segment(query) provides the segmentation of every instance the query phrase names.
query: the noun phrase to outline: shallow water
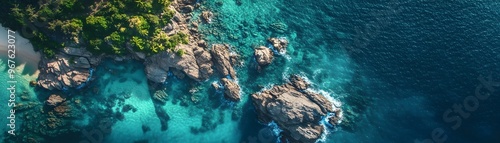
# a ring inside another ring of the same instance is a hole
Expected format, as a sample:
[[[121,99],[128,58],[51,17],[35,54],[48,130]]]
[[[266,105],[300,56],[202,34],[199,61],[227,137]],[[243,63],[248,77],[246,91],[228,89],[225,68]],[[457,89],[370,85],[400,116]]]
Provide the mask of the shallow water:
[[[203,6],[214,11],[216,17],[210,25],[201,25],[200,30],[206,35],[209,43],[230,43],[243,57],[244,65],[237,68],[238,81],[242,88],[242,102],[230,104],[211,88],[210,83],[217,81],[216,77],[201,83],[170,77],[164,87],[169,96],[166,104],[160,106],[170,117],[167,131],[161,131],[160,119],[155,112],[155,107],[143,70],[142,64],[138,62],[114,62],[107,60],[96,69],[95,77],[89,87],[77,92],[72,96],[92,99],[88,110],[103,110],[108,107],[98,100],[109,97],[126,95],[131,97],[123,100],[123,104],[130,104],[137,108],[136,112],[124,112],[124,120],[118,120],[111,126],[112,132],[105,135],[103,141],[125,143],[144,140],[154,143],[175,142],[212,142],[216,143],[253,142],[271,143],[275,141],[270,128],[257,122],[255,111],[249,100],[250,95],[272,85],[282,84],[289,74],[300,74],[313,83],[313,89],[342,102],[346,118],[343,122],[344,126],[331,130],[323,142],[357,143],[372,142],[412,142],[429,138],[434,129],[442,128],[447,136],[447,142],[465,143],[470,142],[492,143],[500,142],[499,106],[495,103],[500,100],[496,91],[486,100],[480,100],[478,109],[471,112],[458,129],[452,129],[453,124],[443,120],[443,114],[455,104],[462,104],[466,97],[474,95],[476,87],[482,83],[477,79],[491,75],[494,81],[500,81],[499,51],[500,31],[500,3],[492,1],[478,1],[446,2],[425,0],[415,1],[394,0],[389,2],[375,1],[362,1],[320,0],[313,2],[301,0],[290,1],[232,0],[204,1]],[[252,55],[254,46],[269,46],[265,40],[270,37],[284,37],[290,41],[286,55],[277,56],[272,64],[259,73],[255,69]],[[100,120],[99,113],[89,112],[74,122],[91,129],[95,128],[90,121]],[[47,94],[45,90],[36,92],[28,85],[29,79],[20,78],[20,90],[27,90],[30,95]],[[116,104],[112,109],[114,114],[121,109],[120,104]],[[143,133],[142,125],[150,127],[150,131]],[[0,70],[5,69],[5,63],[1,62]],[[8,76],[1,73],[2,82]],[[1,101],[6,101],[6,96],[0,96]],[[96,95],[93,90],[96,86],[99,90]],[[7,116],[6,112],[1,112],[0,116]],[[0,83],[4,90],[7,85]],[[4,108],[5,104],[0,104],[0,108]],[[193,102],[192,97],[199,101]]]

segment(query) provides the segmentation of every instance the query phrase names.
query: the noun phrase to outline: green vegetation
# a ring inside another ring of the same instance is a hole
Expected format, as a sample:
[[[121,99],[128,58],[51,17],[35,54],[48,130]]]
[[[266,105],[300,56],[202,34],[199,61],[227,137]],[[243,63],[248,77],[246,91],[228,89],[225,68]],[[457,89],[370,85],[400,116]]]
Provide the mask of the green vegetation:
[[[36,50],[42,51],[46,56],[50,57],[54,55],[59,48],[63,47],[64,43],[74,43],[86,48],[90,51],[97,54],[105,53],[108,54],[123,54],[127,53],[126,45],[130,44],[135,51],[140,51],[149,54],[153,54],[161,51],[172,50],[177,45],[183,43],[188,44],[188,36],[183,33],[179,33],[169,36],[160,29],[169,23],[175,12],[169,9],[170,0],[119,0],[97,1],[75,0],[35,1],[15,0],[11,0],[0,5],[0,12],[9,14],[0,15],[0,22],[4,26],[17,31],[27,31],[22,33],[24,37],[29,38]],[[178,55],[183,55],[184,51],[177,51]]]
[[[182,49],[180,49],[175,53],[179,56],[182,57],[185,53],[186,52]]]

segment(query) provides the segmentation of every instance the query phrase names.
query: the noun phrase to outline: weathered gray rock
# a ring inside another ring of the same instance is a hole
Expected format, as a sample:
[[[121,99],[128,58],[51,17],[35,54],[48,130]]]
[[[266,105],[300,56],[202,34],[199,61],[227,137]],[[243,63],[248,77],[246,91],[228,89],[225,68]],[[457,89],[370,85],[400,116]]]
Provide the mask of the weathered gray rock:
[[[269,65],[272,61],[274,57],[274,55],[271,49],[268,48],[263,46],[261,46],[259,47],[254,49],[254,55],[256,60],[259,65],[260,66],[264,66]]]
[[[70,60],[70,62],[74,62],[69,64],[73,64],[73,67],[80,68],[91,68],[91,66],[89,60],[86,59],[88,58],[82,57],[73,57],[73,61]],[[77,59],[74,59],[75,58]]]
[[[198,1],[196,0],[179,0],[180,3],[188,5],[192,5],[196,3]]]
[[[207,79],[213,72],[211,68],[212,64],[210,54],[202,48],[192,48],[188,45],[178,45],[175,50],[183,50],[185,54],[184,53],[181,57],[174,52],[164,51],[147,58],[146,63],[145,61],[146,66],[145,70],[148,80],[158,83],[164,82],[167,78],[167,74],[170,68],[176,69],[183,72],[187,76],[192,79],[199,81]]]
[[[214,44],[211,49],[210,52],[212,55],[216,69],[224,76],[230,75],[232,79],[236,79],[236,73],[231,63],[230,50],[229,52],[230,48],[229,45],[225,44]]]
[[[64,53],[71,56],[86,57],[91,57],[92,55],[91,53],[84,48],[78,48],[68,47],[64,47],[62,51]]]
[[[268,40],[278,52],[284,54],[282,53],[286,53],[286,49],[288,45],[289,41],[284,38],[269,38]]]
[[[300,77],[293,75],[290,78],[290,82],[283,85],[275,86],[259,94],[253,94],[252,97],[253,103],[256,108],[258,115],[258,119],[262,122],[267,123],[273,121],[275,121],[278,125],[284,131],[284,135],[292,142],[313,143],[319,138],[320,138],[324,127],[319,124],[320,120],[329,113],[334,112],[332,103],[323,96],[319,94],[306,91],[308,84]]]
[[[235,82],[226,78],[222,78],[221,81],[221,82],[224,87],[224,97],[228,100],[236,102],[240,101],[240,86]]]

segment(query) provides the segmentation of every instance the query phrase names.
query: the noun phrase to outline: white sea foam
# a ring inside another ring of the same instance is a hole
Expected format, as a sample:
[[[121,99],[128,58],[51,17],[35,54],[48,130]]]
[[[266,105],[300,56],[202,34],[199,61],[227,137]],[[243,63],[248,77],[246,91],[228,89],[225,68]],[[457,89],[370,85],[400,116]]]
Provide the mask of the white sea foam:
[[[273,121],[272,121],[266,125],[269,127],[271,127],[273,132],[275,136],[279,136],[280,134],[283,130],[279,128],[279,126]]]
[[[321,136],[316,142],[319,143],[326,142],[326,139],[329,133],[334,132],[335,128],[330,128],[334,126],[329,124],[331,123],[328,123],[330,117],[335,116],[335,113],[327,113],[327,114],[324,118],[323,116],[321,121],[320,122],[320,126],[321,124],[324,128],[323,134]],[[340,108],[342,105],[343,104],[339,101],[333,98],[336,94],[332,92],[327,92],[329,91],[315,89],[309,88],[310,89],[306,89],[306,91],[320,94],[322,95],[328,100],[332,103],[332,109],[335,110],[338,108]],[[339,119],[338,123],[341,123],[343,115],[340,115],[340,121]],[[339,113],[342,114],[342,113],[343,112]]]
[[[289,77],[290,73],[289,74],[290,70],[290,67],[286,67],[283,73],[282,74],[282,79],[286,81],[289,81]]]

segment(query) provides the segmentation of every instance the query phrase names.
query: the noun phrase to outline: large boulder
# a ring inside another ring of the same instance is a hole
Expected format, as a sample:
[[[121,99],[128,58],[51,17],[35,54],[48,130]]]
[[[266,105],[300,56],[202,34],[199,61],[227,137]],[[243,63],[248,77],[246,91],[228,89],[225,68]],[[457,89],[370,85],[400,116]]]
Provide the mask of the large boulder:
[[[91,66],[92,68],[91,62],[85,57],[80,57],[72,56],[65,54],[57,54],[54,58],[48,59],[50,58],[42,58],[41,63],[40,61],[39,67],[40,73],[37,81],[40,86],[47,89],[51,90],[56,89],[61,90],[83,86],[89,79],[91,74]]]
[[[235,82],[226,78],[222,78],[221,81],[221,82],[224,87],[224,97],[228,100],[236,102],[240,101],[240,86]]]
[[[185,54],[180,55],[175,52],[167,51],[163,51],[150,57],[146,59],[145,65],[146,65],[145,71],[148,79],[153,82],[160,83],[165,82],[170,68],[176,69],[183,72],[185,74],[190,78],[197,81],[201,81],[206,79],[214,72],[211,68],[212,65],[211,56],[207,51],[201,48],[195,47],[193,48],[189,45],[178,45],[175,50],[176,51],[182,50]]]
[[[223,76],[225,76],[229,75],[231,78],[236,79],[236,73],[231,62],[230,46],[226,44],[214,44],[212,47],[212,49],[210,51],[212,55],[215,67]]]
[[[288,45],[288,43],[289,43],[287,39],[283,38],[270,38],[269,37],[268,42],[270,42],[277,51],[282,54],[286,53],[286,49]]]
[[[274,57],[272,50],[266,47],[262,46],[259,47],[254,49],[254,55],[256,60],[259,65],[260,66],[264,66],[269,65],[272,61]]]
[[[258,93],[252,95],[253,104],[256,108],[258,115],[258,119],[262,122],[267,123],[273,121],[275,121],[279,127],[283,130],[284,136],[286,138],[293,142],[313,143],[320,137],[324,130],[324,126],[320,125],[320,122],[327,114],[335,111],[332,103],[327,98],[320,94],[307,91],[308,83],[303,78],[293,75],[290,78],[289,83],[282,85],[275,86],[268,90]]]

